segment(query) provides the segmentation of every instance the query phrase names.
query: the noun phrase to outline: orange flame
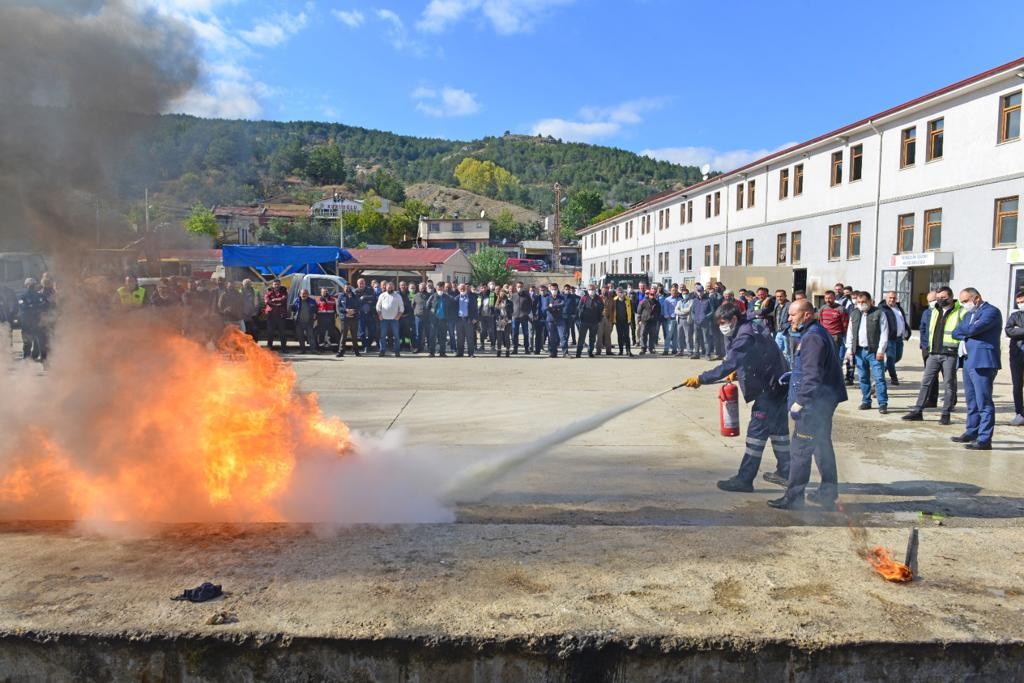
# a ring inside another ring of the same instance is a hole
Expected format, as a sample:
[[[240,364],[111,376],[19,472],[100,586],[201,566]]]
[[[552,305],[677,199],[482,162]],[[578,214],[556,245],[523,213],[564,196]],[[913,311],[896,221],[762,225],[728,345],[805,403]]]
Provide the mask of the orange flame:
[[[881,546],[875,546],[869,550],[866,559],[871,564],[875,571],[888,581],[893,582],[909,582],[914,578],[911,570],[907,565],[893,560],[888,550]]]
[[[27,519],[84,519],[141,522],[174,521],[282,521],[278,500],[287,492],[297,463],[304,457],[345,454],[350,445],[350,431],[339,419],[322,415],[316,395],[298,392],[294,370],[272,353],[262,349],[236,327],[227,327],[214,350],[140,314],[109,322],[105,341],[82,340],[95,348],[78,349],[56,359],[45,381],[52,381],[50,404],[0,443],[0,517]]]

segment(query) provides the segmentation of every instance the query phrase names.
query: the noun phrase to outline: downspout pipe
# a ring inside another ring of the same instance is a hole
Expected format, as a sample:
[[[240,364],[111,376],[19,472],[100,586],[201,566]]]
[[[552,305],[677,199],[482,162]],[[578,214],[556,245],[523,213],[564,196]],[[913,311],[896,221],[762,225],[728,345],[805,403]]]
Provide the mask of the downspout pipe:
[[[882,133],[872,120],[868,120],[868,124],[878,138],[878,143],[877,150],[878,160],[876,172],[876,192],[874,212],[874,233],[872,277],[873,281],[878,278],[877,282],[879,289],[876,293],[880,295],[882,284],[878,269],[879,249],[880,227],[879,223],[880,217],[880,203],[882,160]]]

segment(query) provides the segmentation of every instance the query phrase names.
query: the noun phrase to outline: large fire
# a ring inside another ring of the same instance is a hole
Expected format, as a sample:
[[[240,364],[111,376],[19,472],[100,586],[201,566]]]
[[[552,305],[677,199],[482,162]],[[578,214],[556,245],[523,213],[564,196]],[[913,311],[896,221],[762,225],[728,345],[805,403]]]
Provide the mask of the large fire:
[[[77,348],[66,338],[46,378],[31,378],[45,387],[45,403],[25,412],[15,424],[0,425],[7,433],[0,442],[0,517],[25,519],[38,518],[143,522],[172,521],[281,521],[285,516],[279,503],[291,484],[297,464],[305,457],[343,457],[350,446],[349,429],[338,419],[322,415],[316,395],[298,392],[292,367],[259,346],[235,327],[227,327],[214,348],[177,333],[173,326],[143,314],[107,320],[104,336],[83,335]]]

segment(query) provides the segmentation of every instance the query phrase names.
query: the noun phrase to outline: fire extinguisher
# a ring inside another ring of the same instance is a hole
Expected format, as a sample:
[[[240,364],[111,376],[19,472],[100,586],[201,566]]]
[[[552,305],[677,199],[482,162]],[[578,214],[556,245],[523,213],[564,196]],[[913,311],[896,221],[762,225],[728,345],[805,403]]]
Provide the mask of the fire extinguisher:
[[[733,382],[727,382],[719,389],[720,413],[720,431],[723,436],[735,437],[739,435],[740,428],[738,394],[738,390],[736,386]]]

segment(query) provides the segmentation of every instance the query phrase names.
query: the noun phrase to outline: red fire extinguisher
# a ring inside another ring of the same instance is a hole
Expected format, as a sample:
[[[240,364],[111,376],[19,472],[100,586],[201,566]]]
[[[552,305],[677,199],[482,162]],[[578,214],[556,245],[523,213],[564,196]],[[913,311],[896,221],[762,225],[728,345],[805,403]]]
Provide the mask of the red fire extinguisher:
[[[739,435],[740,431],[739,406],[738,399],[738,390],[736,386],[733,382],[727,382],[719,389],[720,413],[720,431],[723,436],[735,437]]]

